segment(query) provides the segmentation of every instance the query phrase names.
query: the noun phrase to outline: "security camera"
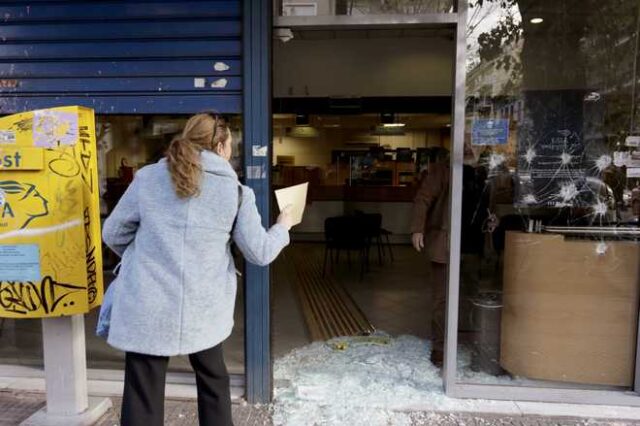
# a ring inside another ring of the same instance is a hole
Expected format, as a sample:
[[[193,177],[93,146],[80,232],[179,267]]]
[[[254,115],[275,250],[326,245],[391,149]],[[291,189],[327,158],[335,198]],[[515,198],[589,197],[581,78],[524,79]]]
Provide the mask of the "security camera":
[[[287,28],[276,28],[274,32],[274,38],[276,38],[285,43],[293,39],[294,35],[291,29]]]

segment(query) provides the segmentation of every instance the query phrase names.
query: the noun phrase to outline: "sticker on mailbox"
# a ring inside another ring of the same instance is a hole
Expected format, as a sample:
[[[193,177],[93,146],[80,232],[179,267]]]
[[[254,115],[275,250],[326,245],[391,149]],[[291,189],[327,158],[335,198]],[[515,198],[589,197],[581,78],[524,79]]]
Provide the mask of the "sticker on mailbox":
[[[39,247],[37,244],[27,244],[23,245],[0,245],[0,281],[4,282],[8,281],[29,282],[39,282],[41,278]]]
[[[16,135],[14,131],[10,130],[0,130],[0,144],[15,144],[16,142]]]

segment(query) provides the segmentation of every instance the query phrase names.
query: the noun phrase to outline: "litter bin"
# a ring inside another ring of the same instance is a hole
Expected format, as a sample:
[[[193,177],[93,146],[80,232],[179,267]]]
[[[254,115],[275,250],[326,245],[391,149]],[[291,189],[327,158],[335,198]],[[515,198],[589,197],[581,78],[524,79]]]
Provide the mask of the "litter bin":
[[[499,375],[504,374],[504,370],[500,366],[500,345],[502,302],[502,295],[499,291],[481,292],[477,297],[470,299],[473,306],[474,333],[471,365],[472,371],[483,372],[493,375]]]

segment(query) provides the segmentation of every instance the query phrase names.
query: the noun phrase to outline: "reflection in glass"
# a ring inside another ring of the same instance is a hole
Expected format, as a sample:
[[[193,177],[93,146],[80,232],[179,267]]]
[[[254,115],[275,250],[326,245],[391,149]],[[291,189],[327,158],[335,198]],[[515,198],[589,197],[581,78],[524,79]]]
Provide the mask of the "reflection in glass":
[[[454,11],[455,0],[322,0],[303,2],[296,0],[281,0],[278,10],[281,16],[324,16],[328,15],[341,16],[388,15],[410,15],[434,13],[449,13]]]
[[[336,0],[335,5],[336,15],[357,15],[380,14],[420,14],[440,12],[450,12],[453,8],[454,1],[450,0],[388,0],[384,1],[374,0]]]
[[[458,377],[460,381],[560,387],[631,387],[633,378],[638,312],[638,262],[640,258],[638,217],[640,202],[640,152],[634,136],[639,134],[637,111],[638,1],[625,0],[614,2],[580,1],[470,0],[467,29],[468,42],[465,159],[463,186],[461,292],[459,333],[462,353]]]

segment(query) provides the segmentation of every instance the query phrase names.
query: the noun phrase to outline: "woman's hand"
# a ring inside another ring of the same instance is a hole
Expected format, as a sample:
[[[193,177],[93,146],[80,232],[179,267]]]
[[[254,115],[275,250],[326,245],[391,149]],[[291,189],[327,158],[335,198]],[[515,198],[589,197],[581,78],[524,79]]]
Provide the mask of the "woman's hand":
[[[417,250],[415,251],[421,252],[424,247],[424,234],[422,233],[413,233],[412,235],[412,239],[413,247]]]
[[[293,221],[292,212],[293,206],[291,205],[287,205],[281,212],[279,216],[278,215],[277,223],[283,226],[288,230],[290,230],[293,225]]]

